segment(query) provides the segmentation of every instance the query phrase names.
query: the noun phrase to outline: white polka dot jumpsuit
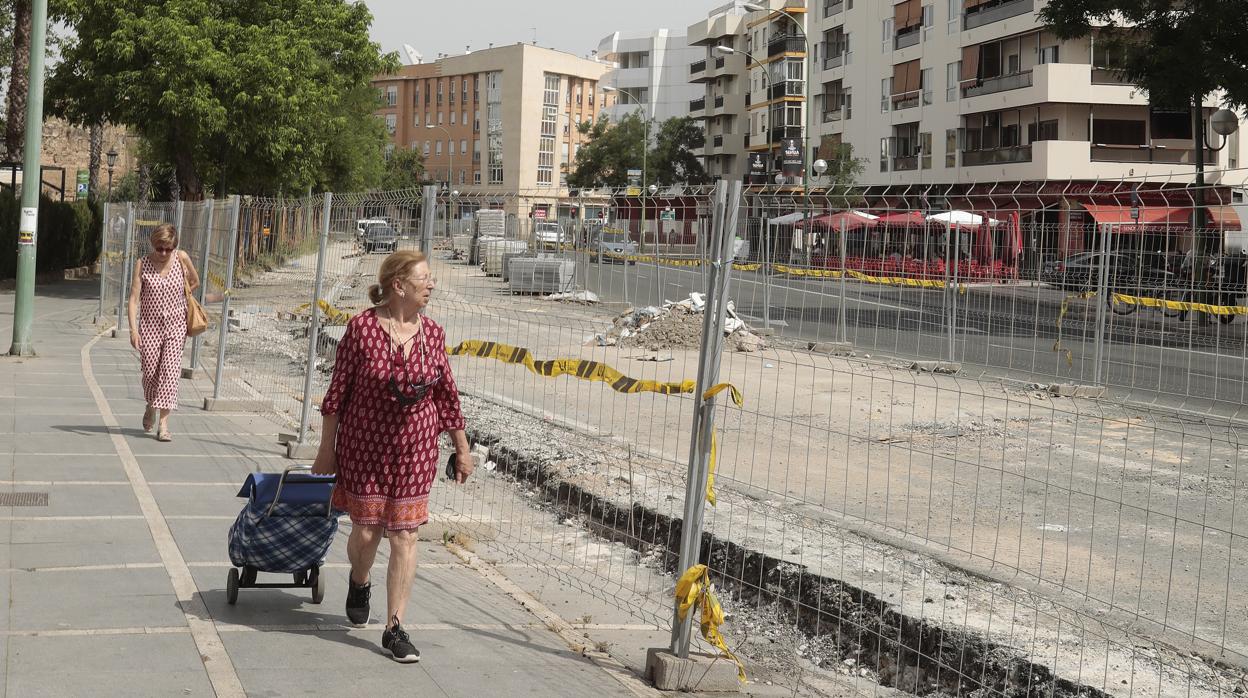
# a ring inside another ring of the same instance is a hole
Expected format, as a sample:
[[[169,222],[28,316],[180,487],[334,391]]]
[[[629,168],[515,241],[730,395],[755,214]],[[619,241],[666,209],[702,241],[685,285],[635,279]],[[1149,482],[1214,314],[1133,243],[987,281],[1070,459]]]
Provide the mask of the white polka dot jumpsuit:
[[[162,275],[156,265],[146,256],[142,258],[139,332],[142,381],[145,400],[151,407],[159,409],[176,409],[183,354],[186,337],[186,320],[185,275],[179,254],[175,254],[166,273]]]

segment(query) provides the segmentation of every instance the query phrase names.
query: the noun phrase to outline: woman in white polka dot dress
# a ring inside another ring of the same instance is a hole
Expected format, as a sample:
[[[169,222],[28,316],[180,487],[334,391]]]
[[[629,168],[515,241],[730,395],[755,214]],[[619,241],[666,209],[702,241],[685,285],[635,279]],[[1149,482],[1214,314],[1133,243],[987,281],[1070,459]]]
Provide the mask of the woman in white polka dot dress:
[[[178,236],[175,226],[164,224],[154,229],[149,238],[151,252],[136,262],[128,307],[131,346],[139,350],[144,396],[147,405],[143,419],[143,430],[150,432],[159,416],[157,439],[167,442],[172,440],[168,427],[168,416],[177,405],[183,353],[186,337],[186,285],[193,291],[199,284],[199,277],[187,254],[177,248]]]

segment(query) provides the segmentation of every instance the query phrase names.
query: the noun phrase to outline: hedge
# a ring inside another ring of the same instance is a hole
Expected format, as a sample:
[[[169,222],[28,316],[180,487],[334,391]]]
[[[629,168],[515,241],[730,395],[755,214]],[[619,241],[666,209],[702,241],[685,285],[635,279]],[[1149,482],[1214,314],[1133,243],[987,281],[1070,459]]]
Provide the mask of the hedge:
[[[41,197],[39,206],[38,233],[36,256],[36,273],[53,272],[94,263],[100,253],[102,218],[99,207],[82,201],[69,203],[54,201],[46,197]],[[20,202],[11,191],[0,191],[0,279],[10,279],[15,276],[17,255],[17,238],[20,210]]]

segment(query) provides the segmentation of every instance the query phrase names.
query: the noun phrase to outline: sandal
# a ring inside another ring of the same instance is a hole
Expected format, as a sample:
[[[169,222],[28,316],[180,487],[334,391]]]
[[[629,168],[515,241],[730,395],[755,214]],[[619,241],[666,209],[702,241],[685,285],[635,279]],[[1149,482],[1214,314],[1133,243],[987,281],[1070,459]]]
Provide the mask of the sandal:
[[[158,441],[165,442],[171,442],[172,438],[167,428],[168,427],[163,427],[158,430],[156,437]]]
[[[148,406],[145,410],[142,423],[144,432],[151,432],[155,422],[156,413],[154,408]]]

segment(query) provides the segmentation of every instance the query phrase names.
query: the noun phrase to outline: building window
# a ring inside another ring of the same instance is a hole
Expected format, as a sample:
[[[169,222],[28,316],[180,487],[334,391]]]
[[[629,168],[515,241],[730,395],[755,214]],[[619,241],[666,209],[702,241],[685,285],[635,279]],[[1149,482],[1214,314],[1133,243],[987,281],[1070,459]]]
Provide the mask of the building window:
[[[537,181],[538,186],[551,186],[554,182],[555,135],[557,126],[558,106],[561,79],[559,75],[546,73],[542,117],[538,152]],[[572,92],[572,88],[569,80],[568,94],[570,103]]]
[[[383,155],[384,159],[388,161],[392,157],[395,150],[395,146],[393,143],[389,143],[384,146]]]
[[[455,102],[456,90],[456,79],[451,77],[448,90],[448,103],[453,106]]]
[[[1054,119],[1028,124],[1028,141],[1033,142],[1051,140],[1058,140],[1058,120]]]
[[[462,155],[467,154],[467,139],[460,139],[460,154]]]
[[[960,22],[963,0],[947,0],[947,34],[955,34],[959,32],[961,22]]]
[[[890,138],[885,137],[880,139],[880,153],[879,162],[880,172],[888,172],[890,145]]]
[[[443,97],[444,81],[440,79],[437,82],[437,105],[441,106],[443,102]]]
[[[947,129],[945,141],[945,167],[950,168],[957,168],[958,137],[958,129]]]
[[[932,104],[932,93],[933,81],[931,68],[925,68],[920,70],[920,89],[922,97],[922,104],[927,105]]]
[[[444,124],[444,116],[445,116],[444,112],[440,111],[438,113],[438,124],[440,125]]]
[[[468,99],[468,80],[465,76],[461,81],[461,92],[462,102],[467,105]]]
[[[395,133],[397,125],[397,114],[387,114],[385,117],[387,132],[392,135]]]
[[[503,142],[501,84],[501,72],[494,71],[486,74],[486,130],[488,175],[487,180],[488,185],[502,185],[504,180],[503,155]]]
[[[932,169],[932,134],[929,132],[919,133],[919,141],[921,169]]]
[[[419,113],[413,113],[413,126],[417,128],[421,127],[421,121]]]
[[[457,118],[458,112],[453,110],[450,113],[450,123],[454,126],[457,122]]]
[[[1042,47],[1039,50],[1038,60],[1039,64],[1059,63],[1059,48],[1056,44],[1052,46]]]
[[[461,118],[460,123],[464,125],[469,124],[468,113],[465,109],[464,111],[461,111]]]
[[[473,182],[476,186],[481,184],[481,173],[478,171],[474,171],[473,176]]]
[[[431,112],[427,111],[424,114],[424,124],[432,124],[433,122],[431,116]]]
[[[431,143],[429,140],[425,140],[423,146],[423,156],[427,157],[430,155],[431,147]]]
[[[882,51],[885,53],[892,52],[894,45],[894,20],[891,16],[882,20],[882,29],[881,33],[882,41]]]
[[[1097,144],[1122,145],[1146,145],[1146,125],[1145,121],[1104,119],[1095,119],[1093,123],[1092,136],[1092,143]]]
[[[435,144],[435,154],[440,157],[443,153],[443,144],[441,140],[437,140]]]
[[[397,106],[397,99],[398,91],[396,86],[388,86],[386,89],[386,100],[387,106],[392,107]]]
[[[885,113],[889,111],[890,107],[889,106],[892,90],[892,77],[883,78],[881,82],[881,94],[880,109],[881,113]]]

